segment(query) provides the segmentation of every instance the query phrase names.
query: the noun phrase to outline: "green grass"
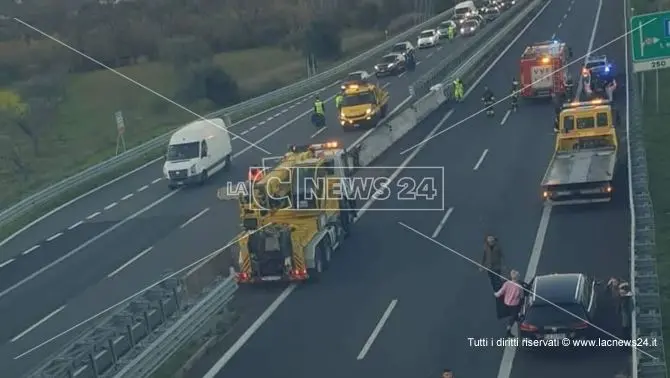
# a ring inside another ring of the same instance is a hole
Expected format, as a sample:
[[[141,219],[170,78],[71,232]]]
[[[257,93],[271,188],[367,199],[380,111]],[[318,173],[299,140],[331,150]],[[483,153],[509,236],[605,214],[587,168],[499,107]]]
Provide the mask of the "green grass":
[[[38,158],[26,153],[26,160],[34,170],[26,181],[18,180],[6,163],[0,163],[0,205],[6,205],[97,162],[113,156],[116,145],[116,131],[114,112],[123,111],[126,127],[126,145],[130,148],[172,129],[178,125],[194,119],[193,115],[109,71],[100,71],[73,75],[67,82],[65,101],[61,105],[53,123],[45,127],[41,137],[42,153]],[[288,51],[273,47],[256,49],[219,54],[215,58],[215,62],[220,65],[236,79],[243,93],[256,94],[282,86],[305,76],[305,69],[300,51]],[[170,65],[159,63],[145,63],[118,69],[124,75],[169,98],[173,96],[176,87],[174,71]],[[381,40],[384,33],[347,31],[343,36],[343,49],[348,59]],[[215,109],[209,103],[203,103],[188,106],[194,112],[202,114]],[[29,151],[28,141],[24,140],[22,146],[25,151]]]
[[[650,72],[645,74],[646,85],[643,104],[643,119],[644,135],[650,183],[650,190],[653,203],[656,231],[656,255],[661,297],[662,312],[664,316],[664,323],[663,336],[665,340],[670,340],[670,285],[670,140],[670,110],[667,105],[670,97],[670,70],[659,71],[659,85],[660,111],[657,112],[656,99],[655,72]],[[638,0],[633,2],[637,14],[653,12],[660,10],[670,9],[670,1],[651,2]]]

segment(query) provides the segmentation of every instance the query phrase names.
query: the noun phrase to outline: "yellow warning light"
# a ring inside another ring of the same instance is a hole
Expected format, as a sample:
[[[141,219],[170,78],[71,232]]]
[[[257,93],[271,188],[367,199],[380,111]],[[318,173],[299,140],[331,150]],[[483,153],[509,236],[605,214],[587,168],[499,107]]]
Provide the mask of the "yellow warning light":
[[[596,100],[592,100],[591,103],[594,104],[601,104],[603,103],[602,99],[594,99]]]
[[[549,63],[550,59],[547,57],[543,57],[542,59],[542,63],[546,63],[545,64]]]
[[[336,141],[331,141],[333,142],[329,142],[325,144],[325,147],[328,148],[337,148],[338,146],[338,142]]]

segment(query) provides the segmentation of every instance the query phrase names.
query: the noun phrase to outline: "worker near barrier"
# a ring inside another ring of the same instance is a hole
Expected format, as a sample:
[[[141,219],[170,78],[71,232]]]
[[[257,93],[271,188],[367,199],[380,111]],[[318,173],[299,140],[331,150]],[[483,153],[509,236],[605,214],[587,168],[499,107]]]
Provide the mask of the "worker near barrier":
[[[324,104],[317,95],[314,102],[314,112],[312,116],[312,122],[315,126],[320,127],[325,127],[325,113]]]
[[[453,24],[449,24],[448,28],[447,29],[447,34],[449,41],[452,41],[454,39],[455,35],[455,27]]]
[[[458,78],[453,82],[454,92],[454,99],[457,101],[462,101],[462,100],[464,96],[464,88],[463,83],[460,78]]]
[[[335,100],[336,107],[339,111],[341,108],[341,107],[343,99],[343,95],[341,92],[336,95]]]

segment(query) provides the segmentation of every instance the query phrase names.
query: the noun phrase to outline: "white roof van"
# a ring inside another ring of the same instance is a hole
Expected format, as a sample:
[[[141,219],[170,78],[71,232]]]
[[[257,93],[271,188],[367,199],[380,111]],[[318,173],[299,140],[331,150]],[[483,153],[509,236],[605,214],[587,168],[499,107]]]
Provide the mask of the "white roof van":
[[[454,13],[457,18],[467,18],[472,16],[478,13],[478,10],[473,1],[465,1],[457,4],[454,9]]]
[[[204,184],[210,176],[222,169],[226,169],[231,165],[232,148],[230,134],[226,131],[227,126],[221,118],[194,121],[180,128],[170,138],[163,170],[164,175],[168,181],[168,186],[173,189],[179,186],[190,184]]]

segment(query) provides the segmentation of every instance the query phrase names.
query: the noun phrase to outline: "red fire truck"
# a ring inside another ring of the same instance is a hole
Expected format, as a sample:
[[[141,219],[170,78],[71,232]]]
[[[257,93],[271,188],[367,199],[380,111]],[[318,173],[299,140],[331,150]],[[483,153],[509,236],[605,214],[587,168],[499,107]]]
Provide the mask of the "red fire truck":
[[[566,91],[566,83],[568,80],[568,73],[566,67],[570,54],[570,50],[565,43],[557,41],[547,41],[534,44],[526,48],[520,59],[520,83],[521,89],[520,93],[522,97],[530,98],[550,97],[553,93],[562,94]]]

